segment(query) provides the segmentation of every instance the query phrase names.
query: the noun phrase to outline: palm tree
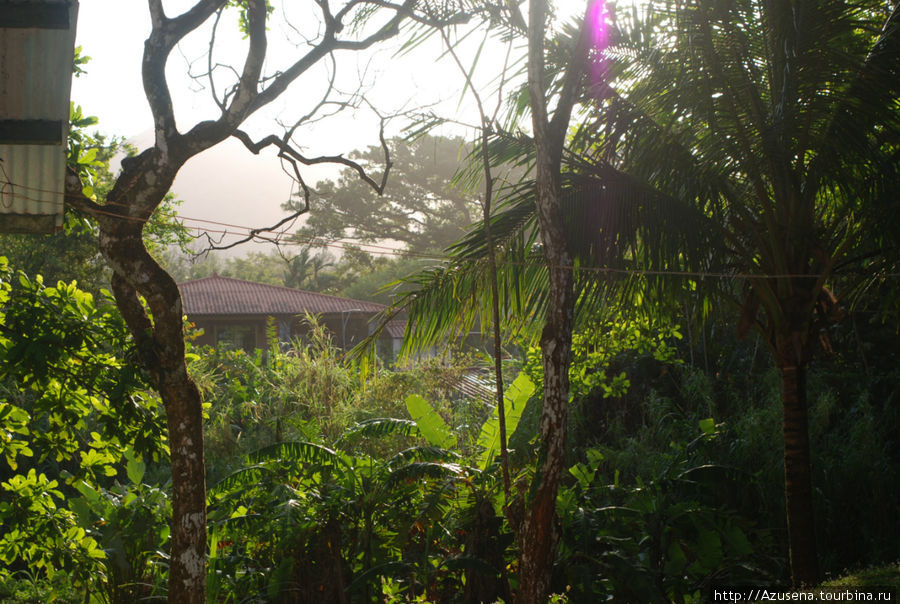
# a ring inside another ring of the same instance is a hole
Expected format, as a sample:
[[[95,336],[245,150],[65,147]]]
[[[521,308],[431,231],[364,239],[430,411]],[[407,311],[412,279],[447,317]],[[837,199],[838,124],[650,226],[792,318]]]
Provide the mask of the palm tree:
[[[570,269],[571,302],[575,309],[570,331],[579,320],[594,316],[614,297],[622,301],[639,282],[660,287],[642,292],[644,299],[671,293],[670,282],[647,275],[634,279],[609,281],[607,274],[647,269],[660,272],[683,263],[709,270],[716,242],[707,235],[712,232],[709,219],[678,199],[658,193],[611,166],[568,165],[560,180],[559,213],[565,236],[561,245],[572,251],[572,262],[588,270]],[[492,269],[488,241],[483,224],[451,248],[449,261],[404,279],[404,290],[383,315],[382,327],[400,312],[408,312],[403,352],[412,353],[492,323],[491,286]],[[507,333],[522,333],[546,344],[550,309],[557,307],[550,284],[552,272],[542,247],[531,181],[509,189],[504,205],[492,216],[490,226],[497,252],[498,304]],[[540,466],[536,471],[532,490],[544,495],[530,497],[521,490],[507,507],[507,516],[519,539],[519,585],[516,602],[542,602],[549,587],[556,545],[554,512],[559,473],[548,488],[546,442],[552,438],[565,442],[565,410],[558,422],[560,434],[549,434],[542,428]],[[500,138],[490,148],[495,160],[531,147],[530,141]],[[381,333],[377,330],[361,347],[373,345]],[[563,445],[558,445],[556,464],[563,464]],[[542,415],[547,413],[547,384],[545,380]],[[556,376],[568,371],[568,364],[556,368]],[[565,391],[561,408],[566,409],[569,392]],[[550,374],[545,354],[544,375]],[[605,228],[586,228],[592,224],[602,224]],[[602,263],[604,271],[590,270]],[[682,225],[677,230],[667,225]]]
[[[299,254],[286,262],[286,268],[284,272],[284,283],[286,287],[301,289],[306,287],[319,292],[319,281],[320,273],[326,268],[334,266],[331,256],[325,253],[310,254],[310,246],[304,246]]]
[[[595,88],[594,119],[579,132],[581,148],[596,157],[614,158],[618,168],[667,194],[693,203],[713,219],[727,247],[734,272],[746,276],[739,332],[755,327],[764,335],[781,376],[782,391],[786,512],[793,584],[813,584],[819,577],[815,539],[805,373],[821,323],[839,315],[838,299],[829,289],[849,264],[865,233],[866,208],[891,198],[897,187],[896,145],[900,134],[900,30],[898,8],[879,1],[804,0],[786,1],[746,0],[658,2],[621,23],[623,36],[608,59],[622,86],[617,92],[601,81]]]
[[[595,79],[584,91],[585,120],[568,142],[566,233],[577,264],[604,270],[578,272],[575,285],[581,311],[593,310],[608,296],[610,268],[663,271],[678,269],[729,271],[743,286],[737,300],[740,309],[739,334],[755,328],[763,334],[782,379],[786,511],[792,580],[796,584],[812,584],[819,578],[814,523],[805,373],[823,323],[841,315],[840,302],[862,278],[873,276],[881,250],[864,249],[866,230],[875,227],[900,186],[897,151],[900,134],[900,8],[875,0],[690,0],[660,1],[618,17],[616,37],[609,49],[593,52]],[[411,278],[418,287],[396,303],[410,312],[410,345],[434,342],[471,325],[486,308],[480,295],[486,283],[482,231],[474,231],[453,250],[454,256],[445,265]],[[503,304],[512,329],[541,323],[547,303],[547,275],[540,262],[528,185],[513,189],[494,217],[493,234],[501,250]],[[499,139],[494,157],[528,163],[530,141]],[[844,283],[846,292],[831,291]]]

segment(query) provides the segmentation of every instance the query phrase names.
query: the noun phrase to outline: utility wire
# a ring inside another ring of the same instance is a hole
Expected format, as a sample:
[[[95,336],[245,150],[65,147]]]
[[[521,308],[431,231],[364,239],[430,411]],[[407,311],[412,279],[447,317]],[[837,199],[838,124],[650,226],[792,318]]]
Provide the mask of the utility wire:
[[[275,236],[260,235],[258,227],[254,227],[176,214],[161,215],[173,219],[222,227],[226,229],[203,228],[182,225],[189,229],[196,230],[200,234],[204,233],[228,236],[245,236],[252,235],[254,239],[278,246],[305,246],[324,247],[342,250],[368,248],[378,250],[373,252],[381,255],[407,258],[411,257],[436,261],[447,261],[449,257],[433,254],[399,250],[386,246],[374,244],[355,244],[317,238],[283,240],[281,236],[287,234],[285,230],[274,232]],[[664,276],[697,279],[718,279],[747,280],[788,278],[795,279],[817,279],[820,275],[808,274],[789,274],[734,273],[706,271],[659,270],[585,266],[572,266],[571,269],[577,272],[631,276]],[[149,219],[100,210],[92,208],[91,213],[144,223],[148,223]],[[525,262],[500,260],[497,265],[512,267],[527,267],[536,265]],[[5,194],[30,201],[44,201],[14,192]],[[900,278],[900,273],[889,272],[874,276],[881,278]],[[55,194],[60,193],[31,187],[15,185],[14,187]],[[108,202],[99,206],[129,207],[127,203]],[[243,232],[229,231],[229,227]],[[60,206],[59,202],[47,202]]]

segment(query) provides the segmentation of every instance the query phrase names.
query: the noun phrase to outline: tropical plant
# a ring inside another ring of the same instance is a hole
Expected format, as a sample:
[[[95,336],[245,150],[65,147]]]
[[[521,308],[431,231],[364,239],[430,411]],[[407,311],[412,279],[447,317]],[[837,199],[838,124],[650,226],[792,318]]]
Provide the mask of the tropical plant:
[[[805,379],[806,368],[824,324],[841,316],[840,302],[859,278],[847,274],[850,269],[872,276],[872,261],[861,263],[854,256],[862,241],[871,207],[896,194],[898,178],[895,152],[900,130],[898,74],[900,70],[900,15],[897,8],[878,2],[708,2],[699,0],[685,3],[653,2],[644,12],[622,15],[618,42],[600,60],[614,79],[596,83],[594,113],[577,135],[579,147],[590,161],[613,161],[622,170],[670,196],[690,202],[710,216],[717,234],[726,244],[729,269],[743,280],[739,333],[757,328],[768,345],[782,379],[786,508],[793,583],[814,584],[819,576],[815,539]]]
[[[81,496],[69,498],[67,505],[77,516],[79,525],[103,548],[102,580],[98,581],[96,576],[89,581],[86,593],[92,592],[111,604],[124,604],[160,596],[170,530],[167,521],[170,514],[168,495],[165,488],[143,483],[147,465],[130,450],[124,452],[127,481],[117,481],[107,488],[81,480],[74,481],[73,486]]]
[[[659,468],[652,475],[626,479],[617,470],[611,475],[607,474],[611,465],[600,449],[586,449],[584,459],[568,469],[575,481],[561,488],[558,504],[562,523],[563,542],[557,571],[571,587],[572,595],[578,602],[608,598],[618,601],[664,602],[700,602],[712,583],[772,580],[767,550],[771,549],[771,536],[755,530],[750,522],[733,510],[722,506],[717,493],[725,485],[738,484],[746,478],[734,468],[704,462],[704,442],[717,437],[715,425],[711,422],[701,422],[702,431],[688,443],[672,442],[669,450],[654,456]]]
[[[810,475],[805,372],[817,340],[827,341],[822,326],[842,315],[841,304],[865,278],[876,276],[885,250],[866,245],[862,234],[883,216],[887,200],[895,198],[898,180],[895,156],[900,126],[897,83],[900,58],[897,8],[878,2],[716,2],[658,2],[616,16],[617,31],[607,31],[609,45],[591,50],[592,81],[582,90],[582,123],[569,141],[570,158],[572,191],[565,233],[576,258],[583,258],[578,300],[582,312],[611,298],[608,274],[622,268],[644,275],[630,283],[661,283],[653,274],[689,270],[688,290],[722,279],[739,278],[738,294],[727,280],[717,289],[740,306],[740,334],[755,327],[768,345],[781,374],[783,387],[786,491],[793,582],[812,584],[818,577]],[[485,273],[474,264],[453,264],[417,277],[419,289],[398,301],[411,312],[411,341],[433,339],[473,320],[471,309],[460,313],[459,301],[477,295]],[[526,226],[532,210],[523,202],[499,209],[495,233],[508,233],[505,253],[512,256],[507,289],[524,317],[541,316],[549,304],[544,273],[527,262],[534,250]],[[528,161],[529,147],[511,139],[498,143],[497,157],[510,157],[508,150],[518,147],[521,161]],[[456,251],[470,251],[484,262],[484,243],[478,231]],[[652,289],[639,298],[646,304]]]
[[[20,272],[13,282],[4,258],[0,258],[0,411],[0,476],[3,480],[0,496],[0,558],[5,562],[0,574],[4,579],[27,566],[35,579],[52,582],[58,573],[68,577],[69,585],[85,593],[106,592],[112,602],[140,575],[119,572],[125,565],[144,570],[147,552],[163,549],[161,541],[146,549],[131,537],[140,530],[129,521],[115,522],[149,501],[135,493],[123,497],[121,510],[107,501],[100,531],[96,519],[78,512],[78,488],[112,496],[121,472],[133,477],[138,458],[159,462],[167,456],[166,442],[158,437],[162,420],[158,399],[148,390],[147,377],[133,361],[134,350],[122,320],[107,297],[96,298],[73,283],[47,287],[39,276],[33,279]]]
[[[303,600],[325,597],[328,601],[343,602],[354,594],[363,594],[363,601],[371,601],[373,585],[379,576],[402,582],[407,594],[432,593],[428,601],[436,601],[437,579],[448,572],[440,569],[442,557],[450,555],[443,545],[437,545],[457,483],[465,477],[455,454],[431,445],[409,447],[385,459],[352,456],[335,449],[304,442],[288,442],[255,452],[246,457],[247,465],[219,483],[211,490],[211,588],[242,594],[265,594]],[[356,430],[370,436],[399,430],[409,435],[417,430],[414,423],[400,420],[373,420],[360,425]]]

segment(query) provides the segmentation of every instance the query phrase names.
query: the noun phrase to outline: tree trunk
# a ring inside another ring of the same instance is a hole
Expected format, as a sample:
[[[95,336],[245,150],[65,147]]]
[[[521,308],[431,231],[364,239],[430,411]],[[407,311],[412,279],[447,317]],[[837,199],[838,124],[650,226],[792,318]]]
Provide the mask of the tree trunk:
[[[544,396],[540,425],[541,451],[536,475],[517,535],[520,549],[519,570],[519,585],[515,601],[519,604],[536,604],[544,601],[549,588],[558,537],[555,514],[555,504],[564,461],[569,391],[568,371],[570,366],[574,307],[574,296],[572,262],[561,227],[558,173],[553,171],[552,165],[538,165],[536,200],[541,227],[541,235],[550,277],[547,321],[542,333],[541,343],[544,378]]]
[[[783,409],[783,423],[785,499],[792,583],[795,587],[816,585],[819,575],[815,534],[806,390],[805,375],[806,370],[803,362],[787,362],[789,351],[779,350],[780,367]]]
[[[544,42],[548,0],[530,0],[528,30],[528,88],[535,147],[535,202],[542,244],[549,275],[548,310],[541,341],[544,382],[544,395],[540,426],[541,450],[535,477],[523,509],[513,511],[519,548],[519,584],[515,599],[516,604],[536,604],[544,602],[550,586],[554,558],[559,535],[555,515],[555,504],[564,463],[572,338],[575,296],[572,258],[563,226],[561,203],[560,171],[565,138],[571,114],[585,72],[589,38],[590,1],[566,72],[552,119],[547,110],[547,89],[545,79]]]
[[[171,451],[173,517],[168,599],[169,603],[203,604],[205,599],[206,563],[206,495],[201,402],[200,393],[183,366],[166,376],[166,382],[161,391],[166,410]]]
[[[568,373],[571,338],[571,326],[566,337],[566,325],[550,322],[546,325],[542,339],[544,378],[544,396],[540,427],[542,445],[539,464],[532,488],[533,495],[528,499],[521,526],[517,533],[520,551],[519,564],[519,583],[515,601],[519,604],[535,604],[544,602],[549,589],[554,557],[559,536],[555,514],[555,504],[562,471],[566,434],[568,392]]]
[[[201,398],[198,388],[188,374],[184,353],[182,301],[176,283],[149,255],[142,242],[142,221],[101,219],[101,250],[114,271],[112,285],[118,308],[135,338],[141,359],[162,398],[167,418],[172,480],[172,514],[168,601],[173,604],[203,604],[205,599],[206,561],[206,497]],[[144,309],[138,295],[145,297],[152,314],[152,321]]]

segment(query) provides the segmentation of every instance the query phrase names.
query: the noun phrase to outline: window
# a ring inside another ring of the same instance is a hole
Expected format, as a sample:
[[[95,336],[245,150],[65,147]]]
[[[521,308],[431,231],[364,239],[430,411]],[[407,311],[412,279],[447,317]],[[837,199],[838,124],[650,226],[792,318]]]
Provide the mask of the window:
[[[245,326],[225,326],[217,328],[216,337],[216,343],[218,347],[225,347],[236,350],[241,349],[251,353],[255,347],[255,331],[253,327]]]

